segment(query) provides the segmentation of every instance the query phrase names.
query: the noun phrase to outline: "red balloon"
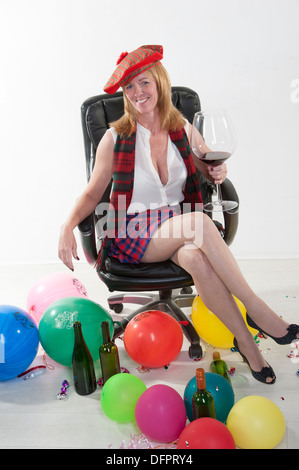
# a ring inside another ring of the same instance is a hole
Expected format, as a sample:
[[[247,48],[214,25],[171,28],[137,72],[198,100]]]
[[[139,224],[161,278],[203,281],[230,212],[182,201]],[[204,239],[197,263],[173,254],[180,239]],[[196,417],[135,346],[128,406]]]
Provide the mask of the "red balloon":
[[[237,449],[232,435],[226,426],[221,422],[213,418],[198,418],[186,426],[179,437],[177,445],[177,449]]]
[[[164,312],[155,310],[140,313],[133,318],[128,324],[125,330],[124,337],[124,346],[129,356],[140,365],[153,368],[166,366],[176,358],[180,351],[183,343],[183,335],[182,330],[178,322],[168,314]]]

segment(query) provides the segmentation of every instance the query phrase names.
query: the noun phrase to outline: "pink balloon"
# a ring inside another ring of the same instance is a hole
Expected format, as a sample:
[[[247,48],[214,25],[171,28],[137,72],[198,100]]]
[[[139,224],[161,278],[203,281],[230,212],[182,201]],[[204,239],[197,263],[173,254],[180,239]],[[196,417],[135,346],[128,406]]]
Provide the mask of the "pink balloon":
[[[180,435],[186,424],[186,411],[183,399],[176,390],[166,385],[155,385],[148,388],[141,396],[137,402],[135,409],[135,416],[136,422],[141,432],[151,439],[159,442],[168,443],[175,441]]]
[[[57,300],[66,297],[88,297],[86,289],[82,283],[74,276],[68,273],[51,273],[39,279],[30,289],[27,298],[27,308],[30,314],[38,326],[40,321],[40,320],[44,312],[49,305]]]

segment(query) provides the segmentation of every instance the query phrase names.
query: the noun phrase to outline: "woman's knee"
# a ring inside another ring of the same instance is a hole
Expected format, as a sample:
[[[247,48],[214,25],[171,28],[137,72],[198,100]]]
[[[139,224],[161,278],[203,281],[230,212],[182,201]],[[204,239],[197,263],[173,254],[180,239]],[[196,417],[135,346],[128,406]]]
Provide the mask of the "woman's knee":
[[[178,249],[174,256],[174,261],[176,262],[188,272],[192,275],[196,273],[201,271],[206,263],[206,257],[196,245],[192,243],[185,243],[182,247]]]
[[[211,218],[207,214],[203,213],[199,216],[198,213],[194,213],[195,223],[195,241],[198,246],[200,246],[204,251],[204,247],[206,243],[215,243],[219,238],[222,239],[222,238],[215,224]]]
[[[215,225],[209,216],[202,212],[192,212],[184,215],[182,226],[183,232],[183,238],[188,241],[193,241],[198,248],[202,247],[205,240],[209,239],[211,236],[217,232],[217,228],[215,231]]]
[[[202,237],[204,223],[205,215],[201,212],[191,212],[182,215],[181,219],[181,237],[187,242],[196,241],[196,245],[198,246],[198,242]]]

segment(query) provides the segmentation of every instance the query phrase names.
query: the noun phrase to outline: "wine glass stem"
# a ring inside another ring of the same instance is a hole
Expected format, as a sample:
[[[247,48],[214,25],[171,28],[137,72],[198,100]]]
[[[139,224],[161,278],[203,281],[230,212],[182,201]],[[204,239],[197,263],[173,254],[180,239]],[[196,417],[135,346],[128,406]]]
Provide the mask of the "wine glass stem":
[[[218,203],[221,203],[222,201],[222,197],[221,188],[220,184],[217,184],[216,187],[217,195],[217,199]]]

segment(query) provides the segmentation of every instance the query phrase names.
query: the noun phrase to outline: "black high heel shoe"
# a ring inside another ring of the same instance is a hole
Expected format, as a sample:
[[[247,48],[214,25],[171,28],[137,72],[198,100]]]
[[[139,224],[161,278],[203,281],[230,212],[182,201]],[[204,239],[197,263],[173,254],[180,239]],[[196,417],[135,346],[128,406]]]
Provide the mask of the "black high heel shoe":
[[[296,335],[299,333],[299,325],[293,324],[290,325],[287,329],[288,333],[282,337],[275,337],[261,329],[251,318],[246,312],[246,319],[249,326],[271,337],[276,343],[280,345],[284,345],[292,343],[294,341],[299,340]]]
[[[243,360],[249,367],[254,378],[259,381],[266,384],[274,384],[276,380],[276,377],[274,372],[271,366],[267,363],[269,367],[264,367],[259,371],[254,371],[251,367],[248,360],[244,354],[240,351],[236,338],[234,338],[233,342],[236,349],[239,353],[243,359]],[[266,379],[270,377],[272,379],[270,382]]]

